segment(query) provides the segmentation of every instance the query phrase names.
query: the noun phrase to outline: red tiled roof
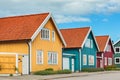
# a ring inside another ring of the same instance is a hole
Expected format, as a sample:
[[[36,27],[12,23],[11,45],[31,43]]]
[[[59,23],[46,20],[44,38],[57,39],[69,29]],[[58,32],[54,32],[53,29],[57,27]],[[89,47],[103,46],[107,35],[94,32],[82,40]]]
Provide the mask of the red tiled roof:
[[[82,45],[90,29],[90,27],[83,27],[85,28],[80,28],[66,29],[62,29],[60,30],[67,45],[66,48],[78,48],[82,47]]]
[[[32,36],[38,28],[43,22],[49,14],[50,13],[44,13],[40,14],[34,14],[30,15],[18,16],[10,17],[0,18],[0,41],[4,41],[15,40],[24,40],[31,39]]]
[[[109,36],[105,35],[107,36],[97,36],[95,37],[100,50],[100,52],[104,52],[105,48],[106,45],[109,38]]]

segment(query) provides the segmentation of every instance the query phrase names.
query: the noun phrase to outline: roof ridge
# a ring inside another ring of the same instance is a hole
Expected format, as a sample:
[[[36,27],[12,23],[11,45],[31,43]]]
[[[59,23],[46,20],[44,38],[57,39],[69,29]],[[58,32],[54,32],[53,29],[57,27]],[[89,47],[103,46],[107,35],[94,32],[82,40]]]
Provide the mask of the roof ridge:
[[[97,37],[111,37],[108,35],[100,35],[98,36],[94,36]]]
[[[59,29],[62,30],[67,30],[76,29],[80,29],[89,28],[91,27],[79,27],[77,28],[71,28]]]
[[[10,16],[2,17],[0,19],[1,19],[14,18],[22,17],[31,16],[41,15],[46,14],[51,14],[48,12],[44,13],[40,13],[34,14],[27,14],[23,15],[25,14],[21,15]]]

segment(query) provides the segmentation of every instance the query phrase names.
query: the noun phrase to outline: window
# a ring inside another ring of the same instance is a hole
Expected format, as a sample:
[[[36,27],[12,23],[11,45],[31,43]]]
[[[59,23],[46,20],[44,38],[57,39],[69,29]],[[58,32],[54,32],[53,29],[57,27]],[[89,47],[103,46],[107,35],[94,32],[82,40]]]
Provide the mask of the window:
[[[89,65],[94,65],[94,56],[93,55],[89,55]]]
[[[107,45],[106,51],[109,52],[111,52],[111,46],[109,45]]]
[[[87,65],[87,55],[84,54],[83,57],[83,65]]]
[[[115,60],[115,64],[120,64],[120,57],[116,57]]]
[[[52,41],[55,41],[55,31],[52,31]]]
[[[105,61],[104,64],[107,65],[107,57],[105,57],[104,60]]]
[[[50,33],[49,29],[43,28],[41,31],[41,38],[46,40],[50,40]]]
[[[85,47],[92,48],[93,48],[93,40],[87,39],[85,45]]]
[[[115,52],[117,53],[118,52],[119,54],[120,50],[120,47],[115,47]]]
[[[57,57],[58,59],[57,54],[56,52],[48,52],[48,64],[57,64],[57,59],[58,61]]]
[[[37,56],[36,60],[37,64],[43,64],[43,52],[39,50],[37,50],[36,58]]]
[[[112,65],[112,58],[108,58],[108,65]]]

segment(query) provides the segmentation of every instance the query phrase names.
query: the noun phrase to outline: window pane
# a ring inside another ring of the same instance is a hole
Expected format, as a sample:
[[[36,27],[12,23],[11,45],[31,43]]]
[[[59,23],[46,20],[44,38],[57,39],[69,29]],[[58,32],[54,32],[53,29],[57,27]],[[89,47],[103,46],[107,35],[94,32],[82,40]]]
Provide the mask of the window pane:
[[[119,48],[114,49],[117,51],[115,52],[120,52]]]
[[[87,63],[87,56],[85,55],[83,55],[83,65],[86,65]]]
[[[116,58],[116,63],[119,63],[120,61],[120,59],[118,58]]]
[[[42,56],[43,58],[42,54],[43,56],[42,51],[37,51],[37,64],[42,64],[43,63],[43,59]]]

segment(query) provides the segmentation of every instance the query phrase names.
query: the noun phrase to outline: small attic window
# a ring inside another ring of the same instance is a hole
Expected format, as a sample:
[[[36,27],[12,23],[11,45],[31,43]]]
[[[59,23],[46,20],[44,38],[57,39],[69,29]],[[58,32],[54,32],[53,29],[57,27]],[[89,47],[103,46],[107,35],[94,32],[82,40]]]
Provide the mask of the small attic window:
[[[50,40],[50,30],[45,28],[44,27],[41,31],[41,39],[48,40]]]

